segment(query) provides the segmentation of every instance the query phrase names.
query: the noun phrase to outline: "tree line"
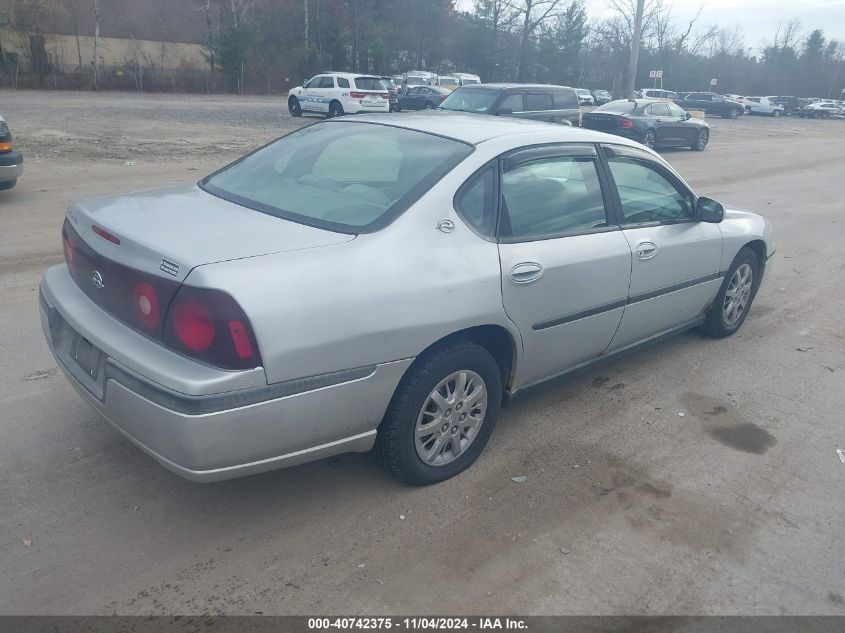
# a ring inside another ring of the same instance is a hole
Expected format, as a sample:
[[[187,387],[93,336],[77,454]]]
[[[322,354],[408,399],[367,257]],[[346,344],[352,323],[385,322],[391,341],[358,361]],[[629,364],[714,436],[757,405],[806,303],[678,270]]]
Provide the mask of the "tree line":
[[[184,69],[204,74],[203,88],[210,91],[280,92],[324,70],[398,75],[407,70],[426,70],[442,74],[461,71],[477,74],[486,82],[499,81],[539,82],[609,90],[622,97],[633,34],[635,0],[608,0],[610,11],[600,19],[589,18],[584,0],[474,0],[471,10],[459,10],[455,0],[168,0],[136,0],[145,3],[159,2],[163,26],[169,18],[164,12],[176,2],[189,4],[197,41],[203,45],[204,68]],[[717,92],[728,93],[838,97],[845,86],[845,47],[818,28],[805,29],[797,20],[784,21],[762,42],[747,42],[741,29],[706,23],[700,14],[685,21],[673,14],[671,0],[646,0],[636,86],[652,86],[648,71],[661,68],[667,90],[709,90],[711,79],[717,78]],[[51,11],[73,11],[71,24],[99,24],[99,15],[115,9],[118,0],[12,0],[18,13],[30,16],[25,27],[32,43],[45,36],[37,20],[47,21]],[[79,60],[79,71],[98,77],[96,53],[94,60]],[[135,60],[126,67],[136,76],[144,76],[144,60]],[[31,46],[33,56],[44,53]],[[50,69],[42,60],[38,68]]]

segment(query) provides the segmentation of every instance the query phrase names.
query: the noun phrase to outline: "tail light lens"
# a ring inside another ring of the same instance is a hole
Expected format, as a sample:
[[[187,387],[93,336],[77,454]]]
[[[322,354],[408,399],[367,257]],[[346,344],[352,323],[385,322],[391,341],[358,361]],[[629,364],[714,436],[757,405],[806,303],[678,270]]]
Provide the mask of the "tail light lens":
[[[89,246],[66,220],[62,230],[63,247],[68,268],[76,284],[95,303],[130,327],[180,353],[200,361],[225,369],[245,369],[261,366],[261,359],[251,326],[244,312],[231,296],[219,290],[195,288],[181,285],[178,281],[166,279],[129,268],[102,256]],[[98,275],[99,285],[92,283],[95,271]]]
[[[356,99],[362,99],[366,97],[366,93],[364,92],[359,92],[353,91],[349,93],[351,98]]]
[[[631,129],[635,128],[633,123],[630,119],[622,117],[619,121],[619,126],[624,129]]]
[[[231,296],[218,290],[182,286],[172,301],[163,330],[162,342],[171,349],[215,366],[231,369],[245,369],[258,366],[262,363],[250,323],[244,312]]]

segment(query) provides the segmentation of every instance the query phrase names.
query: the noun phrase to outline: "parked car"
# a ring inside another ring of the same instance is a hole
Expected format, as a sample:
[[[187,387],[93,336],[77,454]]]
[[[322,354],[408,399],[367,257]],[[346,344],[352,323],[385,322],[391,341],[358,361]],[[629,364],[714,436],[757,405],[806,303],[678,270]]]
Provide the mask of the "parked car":
[[[500,118],[444,113],[437,115],[370,115],[366,122],[349,117],[327,120],[291,133],[192,185],[95,199],[71,205],[62,228],[66,262],[46,270],[38,293],[43,330],[59,366],[83,399],[141,449],[177,474],[199,481],[221,480],[375,447],[381,461],[403,482],[428,485],[456,475],[477,460],[495,427],[501,403],[530,386],[699,325],[713,338],[734,335],[746,318],[774,250],[771,227],[763,217],[697,196],[672,167],[651,151],[627,139],[584,130]]]
[[[754,114],[778,117],[784,115],[784,109],[783,105],[774,103],[767,97],[753,97],[746,97],[745,109],[748,114]]]
[[[472,85],[476,85],[481,83],[481,78],[477,75],[466,73],[454,73],[454,75],[459,81],[459,86]]]
[[[696,151],[703,151],[709,142],[710,126],[705,121],[693,118],[681,108],[671,101],[641,100],[617,100],[601,106],[591,112],[583,114],[583,127],[618,135],[637,141],[652,149],[659,147],[689,147]]]
[[[845,107],[832,102],[825,103],[823,102],[815,102],[803,106],[795,112],[803,118],[842,118],[845,114]]]
[[[391,76],[381,76],[382,82],[387,89],[389,94],[389,111],[391,112],[396,111],[398,104],[398,95],[400,91],[399,86],[394,82],[394,78]]]
[[[4,117],[0,114],[0,191],[8,190],[14,187],[23,170],[23,156],[21,152],[14,149],[13,142],[13,138],[9,127]]]
[[[594,100],[595,104],[602,105],[611,101],[612,97],[610,93],[604,90],[593,90],[592,93]]]
[[[727,99],[720,95],[708,92],[701,93],[686,93],[684,97],[680,97],[674,101],[679,105],[686,110],[698,110],[703,111],[708,115],[717,115],[726,118],[736,119],[745,112],[744,106],[735,101]]]
[[[579,126],[581,119],[581,113],[575,89],[567,87],[539,84],[481,84],[459,87],[441,103],[440,108],[446,110],[547,121]]]
[[[785,115],[791,115],[802,106],[801,101],[798,97],[790,96],[768,96],[768,98],[772,103],[783,106]]]
[[[460,84],[459,79],[456,77],[451,75],[447,76],[438,75],[435,80],[433,85],[451,91],[457,88]]]
[[[398,100],[397,111],[431,109],[437,108],[452,91],[443,87],[431,86],[413,86],[404,93],[399,95]]]
[[[745,107],[748,105],[747,97],[741,95],[731,94],[725,94],[727,95],[722,95],[725,99],[739,103]]]
[[[302,86],[294,88],[289,92],[288,105],[290,114],[295,117],[301,116],[303,112],[324,113],[327,118],[348,114],[363,112],[389,112],[390,107],[388,90],[382,82],[381,77],[354,73],[325,73],[314,77]]]
[[[674,100],[678,96],[676,92],[667,90],[651,88],[649,88],[636,91],[637,98],[652,99]]]
[[[575,89],[576,94],[578,98],[579,105],[594,105],[595,102],[593,96],[589,90],[581,88],[582,89]]]
[[[432,73],[424,71],[411,71],[403,75],[401,86],[401,91],[407,91],[410,87],[418,85],[431,85],[437,76]]]

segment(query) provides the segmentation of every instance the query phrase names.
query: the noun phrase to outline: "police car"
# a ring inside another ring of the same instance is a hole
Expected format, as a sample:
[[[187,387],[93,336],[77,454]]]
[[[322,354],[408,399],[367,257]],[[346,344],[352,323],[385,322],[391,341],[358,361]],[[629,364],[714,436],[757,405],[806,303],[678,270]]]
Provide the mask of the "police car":
[[[325,114],[327,118],[348,114],[363,112],[389,112],[389,92],[380,77],[353,73],[327,72],[316,76],[300,87],[293,88],[289,93],[288,105],[291,116],[300,117],[303,112],[312,112]]]

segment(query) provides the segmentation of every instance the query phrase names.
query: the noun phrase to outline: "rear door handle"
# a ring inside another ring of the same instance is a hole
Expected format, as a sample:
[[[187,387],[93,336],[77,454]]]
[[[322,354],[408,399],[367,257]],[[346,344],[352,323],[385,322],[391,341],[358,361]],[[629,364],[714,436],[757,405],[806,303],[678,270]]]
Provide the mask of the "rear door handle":
[[[657,246],[652,242],[645,241],[637,244],[635,251],[636,257],[642,260],[646,260],[654,257],[657,253]]]
[[[540,264],[533,262],[523,262],[515,265],[511,270],[511,277],[513,281],[520,284],[533,282],[540,278],[543,272],[543,268]]]

